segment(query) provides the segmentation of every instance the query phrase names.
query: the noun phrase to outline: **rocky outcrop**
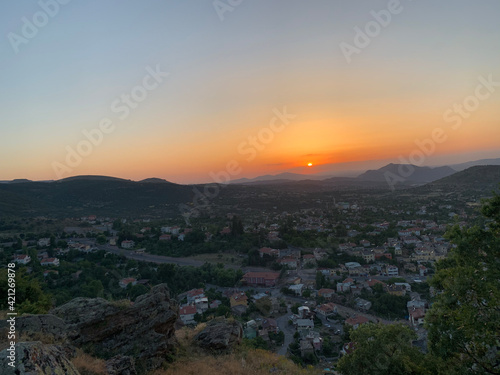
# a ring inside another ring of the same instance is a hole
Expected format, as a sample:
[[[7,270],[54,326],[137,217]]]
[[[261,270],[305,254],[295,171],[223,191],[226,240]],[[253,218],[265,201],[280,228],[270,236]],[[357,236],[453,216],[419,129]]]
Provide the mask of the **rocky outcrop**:
[[[215,319],[210,321],[204,329],[193,338],[195,342],[199,347],[212,352],[229,351],[233,346],[240,344],[243,334],[242,325],[238,322],[233,320],[233,321]]]
[[[42,374],[61,375],[80,375],[68,358],[73,356],[74,352],[70,348],[54,345],[46,345],[39,342],[21,342],[16,344],[16,352],[15,369],[8,365],[10,361],[9,357],[8,349],[3,350],[0,354],[0,369],[3,369],[1,374],[34,375]],[[13,372],[8,372],[10,368]]]
[[[128,356],[118,355],[106,361],[106,369],[109,375],[137,375],[135,367],[135,362],[133,358]]]
[[[16,318],[16,328],[18,332],[31,340],[36,341],[40,340],[46,343],[48,342],[65,342],[67,338],[68,334],[70,334],[67,324],[61,318],[48,314],[42,315],[29,315]]]
[[[135,303],[128,305],[118,304],[99,298],[77,298],[65,304],[50,311],[50,314],[59,318],[65,322],[68,332],[68,340],[76,346],[88,349],[97,355],[111,357],[117,355],[131,356],[141,363],[146,369],[153,369],[159,367],[172,352],[176,346],[174,325],[178,317],[178,307],[176,302],[170,299],[169,289],[164,283],[156,286],[148,293],[137,298]]]

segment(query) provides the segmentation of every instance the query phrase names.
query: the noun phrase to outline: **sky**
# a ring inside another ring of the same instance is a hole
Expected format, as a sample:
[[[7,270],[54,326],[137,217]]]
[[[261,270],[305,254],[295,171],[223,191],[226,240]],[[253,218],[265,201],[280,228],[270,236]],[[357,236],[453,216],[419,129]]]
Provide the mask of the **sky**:
[[[136,180],[155,176],[179,183],[196,183],[290,172],[313,174],[380,166],[390,162],[409,162],[419,165],[449,164],[500,156],[500,3],[496,0],[467,1],[395,0],[386,1],[296,0],[164,0],[138,1],[58,0],[22,1],[10,0],[3,2],[0,17],[0,98],[2,117],[0,123],[0,180],[16,179],[49,180],[78,175],[106,175]]]

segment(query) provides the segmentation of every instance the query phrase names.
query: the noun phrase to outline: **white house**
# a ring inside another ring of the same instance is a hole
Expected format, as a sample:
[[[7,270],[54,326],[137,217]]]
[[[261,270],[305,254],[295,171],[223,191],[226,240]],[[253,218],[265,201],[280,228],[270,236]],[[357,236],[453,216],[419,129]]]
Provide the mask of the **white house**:
[[[45,258],[41,260],[40,264],[43,266],[59,266],[60,262],[58,258]]]
[[[19,264],[27,264],[31,261],[31,257],[29,255],[23,254],[21,255],[16,255],[14,259],[15,262]]]
[[[393,277],[399,275],[399,271],[397,266],[390,265],[386,267],[387,276]]]
[[[182,322],[187,325],[188,324],[196,324],[196,322],[194,319],[194,317],[197,312],[197,310],[195,306],[187,305],[182,307],[181,307],[179,311],[179,315]]]
[[[296,295],[301,296],[304,288],[304,284],[296,284],[289,286],[288,289],[294,292]]]

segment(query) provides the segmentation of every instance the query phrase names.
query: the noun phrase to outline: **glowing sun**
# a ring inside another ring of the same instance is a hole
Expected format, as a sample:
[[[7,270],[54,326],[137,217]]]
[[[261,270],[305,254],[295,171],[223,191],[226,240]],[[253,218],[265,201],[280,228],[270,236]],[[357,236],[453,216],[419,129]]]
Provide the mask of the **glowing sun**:
[[[307,165],[308,167],[312,167],[314,165],[312,163],[308,163]]]

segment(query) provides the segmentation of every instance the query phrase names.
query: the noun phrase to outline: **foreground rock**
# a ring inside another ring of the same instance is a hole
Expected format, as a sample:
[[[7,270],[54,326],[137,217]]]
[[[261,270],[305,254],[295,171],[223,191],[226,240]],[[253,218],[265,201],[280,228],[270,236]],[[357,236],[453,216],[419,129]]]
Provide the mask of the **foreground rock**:
[[[206,350],[214,352],[223,351],[227,351],[236,345],[240,344],[243,334],[242,325],[236,321],[220,320],[217,319],[210,321],[204,329],[194,337],[195,343],[200,347]]]
[[[112,358],[106,362],[106,369],[109,375],[137,375],[135,367],[135,362],[132,357],[119,355]]]
[[[178,317],[178,304],[170,299],[169,289],[164,283],[156,286],[148,293],[137,298],[136,302],[128,306],[118,304],[99,298],[77,298],[65,304],[50,311],[50,314],[59,318],[65,322],[68,332],[68,340],[76,346],[89,350],[95,355],[109,357],[118,355],[131,356],[146,369],[157,369],[175,349],[176,345],[174,325]]]
[[[54,345],[46,345],[39,342],[21,342],[16,344],[16,355],[15,368],[11,367],[7,364],[11,361],[7,358],[9,356],[7,349],[0,352],[0,369],[2,369],[2,374],[33,375],[43,374],[60,375],[80,375],[68,358],[73,356],[74,352],[70,349],[66,347]],[[11,373],[8,369],[12,369]]]

